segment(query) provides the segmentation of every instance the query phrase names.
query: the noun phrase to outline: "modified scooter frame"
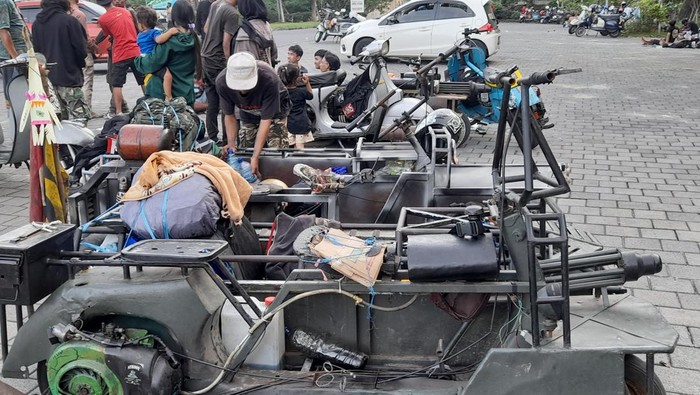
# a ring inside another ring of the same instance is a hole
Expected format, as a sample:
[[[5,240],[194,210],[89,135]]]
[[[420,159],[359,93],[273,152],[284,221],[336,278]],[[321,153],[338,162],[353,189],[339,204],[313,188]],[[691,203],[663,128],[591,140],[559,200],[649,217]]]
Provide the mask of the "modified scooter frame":
[[[653,371],[654,354],[673,352],[678,336],[653,306],[622,293],[621,284],[661,271],[660,258],[602,249],[570,237],[564,215],[552,199],[570,190],[565,178],[536,121],[530,117],[526,95],[522,100],[523,122],[509,129],[523,153],[522,174],[505,173],[509,139],[505,118],[499,124],[496,150],[491,168],[494,192],[487,203],[462,206],[401,208],[396,225],[349,223],[342,227],[388,247],[379,280],[370,288],[350,280],[326,280],[321,270],[295,270],[286,281],[239,280],[233,277],[225,262],[255,265],[270,262],[304,263],[298,256],[222,256],[226,242],[199,240],[145,240],[110,256],[70,251],[34,259],[30,264],[66,268],[65,275],[72,277],[47,299],[18,334],[3,367],[4,377],[27,377],[26,367],[38,362],[41,384],[53,390],[100,388],[103,393],[275,393],[463,393],[661,394],[664,390]],[[366,353],[369,362],[362,369],[316,363],[294,349],[289,338],[281,365],[265,372],[245,366],[246,358],[256,347],[274,314],[284,310],[286,328],[307,330],[354,351]],[[220,339],[227,336],[219,321],[225,299],[236,309],[249,329],[238,346],[227,350]],[[459,319],[434,306],[435,299],[462,298],[473,300],[468,311],[460,310]],[[551,83],[557,72],[544,72],[519,81],[525,90],[533,83]],[[538,146],[553,177],[546,177],[533,161],[532,146]],[[263,312],[249,297],[276,296]],[[508,103],[510,82],[504,80],[504,102]],[[633,354],[646,354],[646,364]],[[91,269],[76,274],[76,267]],[[32,235],[19,242],[31,243]]]

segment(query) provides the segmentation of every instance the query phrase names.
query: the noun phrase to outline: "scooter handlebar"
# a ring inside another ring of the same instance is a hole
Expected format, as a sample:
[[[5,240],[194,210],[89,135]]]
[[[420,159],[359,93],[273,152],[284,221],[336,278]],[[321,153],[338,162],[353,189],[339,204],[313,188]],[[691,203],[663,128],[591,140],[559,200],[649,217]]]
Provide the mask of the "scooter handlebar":
[[[473,92],[478,93],[486,93],[491,92],[492,88],[489,86],[485,84],[472,82],[470,88]]]
[[[353,121],[345,127],[346,131],[350,132],[351,131],[357,127],[357,125],[363,121],[369,113],[365,111]]]
[[[524,85],[536,85],[549,83],[553,82],[554,79],[557,74],[551,70],[546,72],[536,72],[526,78],[520,79],[520,83]]]

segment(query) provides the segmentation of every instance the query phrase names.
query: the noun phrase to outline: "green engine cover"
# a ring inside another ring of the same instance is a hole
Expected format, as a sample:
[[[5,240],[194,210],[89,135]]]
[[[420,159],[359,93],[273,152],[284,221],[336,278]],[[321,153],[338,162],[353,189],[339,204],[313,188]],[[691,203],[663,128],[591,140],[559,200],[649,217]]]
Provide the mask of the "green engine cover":
[[[105,360],[104,347],[97,343],[85,341],[69,341],[58,346],[47,362],[47,375],[49,387],[52,394],[103,395],[119,395],[123,394],[122,386],[118,378],[108,367]]]

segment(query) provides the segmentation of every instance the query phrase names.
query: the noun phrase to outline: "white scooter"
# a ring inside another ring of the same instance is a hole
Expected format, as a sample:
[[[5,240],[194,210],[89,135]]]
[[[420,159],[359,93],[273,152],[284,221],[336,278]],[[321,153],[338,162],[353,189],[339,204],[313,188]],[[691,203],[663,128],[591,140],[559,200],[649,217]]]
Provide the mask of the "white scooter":
[[[389,51],[389,41],[379,40],[371,43],[360,53],[360,57],[353,62],[365,59],[368,63],[369,73],[373,86],[368,103],[368,108],[380,103],[380,108],[367,118],[370,122],[362,122],[352,131],[346,130],[351,123],[347,123],[338,102],[344,90],[338,86],[345,80],[346,73],[341,70],[314,75],[310,75],[310,82],[313,89],[314,99],[307,101],[312,121],[315,125],[314,140],[331,140],[354,139],[367,136],[378,136],[380,130],[384,130],[394,125],[394,121],[400,119],[403,113],[412,110],[415,105],[420,106],[410,115],[415,125],[433,110],[428,104],[420,105],[420,99],[404,97],[402,91],[394,85],[388,73],[383,56]],[[385,140],[403,139],[404,133],[386,135]]]
[[[24,130],[20,132],[19,128],[22,112],[26,101],[28,62],[25,55],[20,55],[20,57],[0,63],[0,71],[3,77],[3,90],[8,109],[7,108],[8,129],[4,131],[0,125],[0,165],[13,165],[18,168],[22,164],[28,164],[30,147],[29,137],[30,133],[30,124],[25,125]],[[63,161],[69,173],[76,155],[81,148],[93,142],[95,133],[78,123],[65,120],[61,122],[62,128],[56,128],[55,132],[57,142],[59,146]]]

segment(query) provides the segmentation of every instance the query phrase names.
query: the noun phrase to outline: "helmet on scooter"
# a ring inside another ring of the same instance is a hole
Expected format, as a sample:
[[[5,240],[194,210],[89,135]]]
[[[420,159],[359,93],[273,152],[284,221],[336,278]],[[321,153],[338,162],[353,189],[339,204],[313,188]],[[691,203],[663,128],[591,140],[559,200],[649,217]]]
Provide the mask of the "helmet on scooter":
[[[459,147],[465,142],[469,135],[469,130],[461,116],[450,109],[442,108],[429,113],[424,119],[420,121],[416,127],[415,135],[425,150],[428,155],[431,155],[432,149],[432,140],[429,132],[429,128],[438,129],[442,129],[451,136],[455,147]],[[445,148],[444,141],[438,140],[438,148]],[[446,155],[442,154],[435,159],[440,162],[445,159]]]

